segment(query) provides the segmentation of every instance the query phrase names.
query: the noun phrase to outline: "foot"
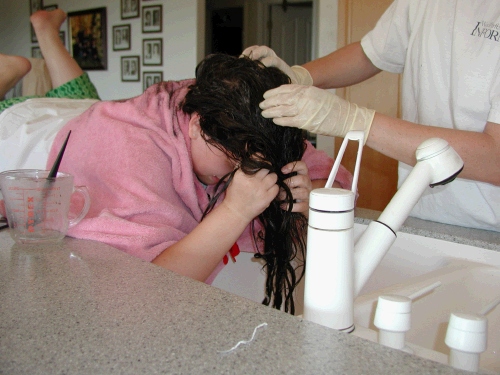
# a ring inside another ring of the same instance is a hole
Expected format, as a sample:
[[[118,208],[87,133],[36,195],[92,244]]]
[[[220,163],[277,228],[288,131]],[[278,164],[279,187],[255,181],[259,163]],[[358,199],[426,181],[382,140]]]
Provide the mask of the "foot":
[[[30,16],[30,20],[38,38],[39,33],[46,31],[46,30],[55,31],[58,33],[61,26],[65,20],[67,16],[65,12],[61,9],[57,9],[50,11],[40,10],[34,13]]]
[[[0,54],[0,98],[3,98],[8,91],[12,88],[30,71],[31,67],[29,60],[23,57],[10,55]]]

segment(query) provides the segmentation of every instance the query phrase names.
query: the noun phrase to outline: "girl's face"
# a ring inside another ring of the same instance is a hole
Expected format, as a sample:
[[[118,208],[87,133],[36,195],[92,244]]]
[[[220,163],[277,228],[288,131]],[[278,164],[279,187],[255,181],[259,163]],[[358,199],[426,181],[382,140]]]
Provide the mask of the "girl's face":
[[[235,166],[235,162],[231,160],[219,149],[207,143],[201,134],[201,129],[199,123],[199,117],[197,114],[193,114],[190,120],[189,127],[189,135],[191,139],[191,153],[194,172],[199,180],[206,185],[211,185],[215,184],[224,176],[234,170]]]

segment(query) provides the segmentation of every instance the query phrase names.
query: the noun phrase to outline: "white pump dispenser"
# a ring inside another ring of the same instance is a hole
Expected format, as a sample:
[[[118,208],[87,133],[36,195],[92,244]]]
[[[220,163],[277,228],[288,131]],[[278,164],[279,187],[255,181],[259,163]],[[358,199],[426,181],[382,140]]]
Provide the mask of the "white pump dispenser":
[[[354,206],[364,135],[361,131],[348,132],[345,137],[325,188],[313,190],[310,195],[309,225],[308,229],[303,318],[341,331],[350,332],[354,329],[354,299],[395,240],[396,234],[427,186],[433,186],[450,182],[459,174],[463,167],[463,161],[445,140],[435,138],[424,141],[416,150],[417,163],[408,177],[377,220],[371,223],[354,246],[353,238],[354,216]],[[359,144],[352,189],[348,190],[331,188],[347,144],[348,140],[357,140]]]
[[[331,188],[336,174],[340,165],[341,157],[337,158],[331,172],[325,188],[313,190],[310,195],[309,225],[308,229],[303,318],[323,325],[343,331],[350,332],[354,329],[353,314],[354,275],[352,271],[354,267],[353,249],[354,211],[355,199],[364,135],[361,131],[347,133],[339,153],[344,153],[348,140],[355,140],[359,141],[358,155],[351,190]]]

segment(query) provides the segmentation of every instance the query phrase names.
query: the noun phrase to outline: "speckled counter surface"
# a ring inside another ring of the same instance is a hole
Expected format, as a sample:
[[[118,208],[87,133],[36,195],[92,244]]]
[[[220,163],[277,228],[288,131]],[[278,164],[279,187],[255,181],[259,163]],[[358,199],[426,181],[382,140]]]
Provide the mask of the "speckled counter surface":
[[[303,374],[471,374],[398,351],[300,319],[173,273],[100,243],[66,238],[58,245],[16,246],[5,229],[0,232],[0,373],[7,374]],[[257,331],[253,341],[228,353],[220,353],[233,347],[241,340],[249,340],[255,328],[262,323],[268,324]]]
[[[474,229],[428,221],[410,217],[406,219],[400,230],[402,232],[440,239],[452,242],[479,247],[491,250],[500,251],[500,232]],[[380,212],[366,209],[361,209],[357,208],[355,212],[355,222],[367,225],[370,221],[375,220],[379,217]]]

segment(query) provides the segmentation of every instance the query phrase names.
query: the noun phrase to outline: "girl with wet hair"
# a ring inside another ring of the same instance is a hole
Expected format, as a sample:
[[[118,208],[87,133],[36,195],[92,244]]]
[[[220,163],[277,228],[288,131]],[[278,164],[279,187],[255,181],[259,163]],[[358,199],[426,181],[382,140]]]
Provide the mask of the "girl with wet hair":
[[[183,106],[185,112],[191,114],[196,112],[200,117],[200,124],[203,136],[206,141],[226,154],[246,174],[251,175],[264,168],[277,175],[277,184],[283,193],[275,198],[258,217],[261,229],[253,232],[258,251],[255,256],[264,260],[267,277],[264,304],[269,304],[278,309],[284,306],[284,310],[294,313],[293,291],[302,277],[304,268],[301,260],[305,259],[305,239],[307,220],[302,212],[292,212],[294,197],[286,182],[290,175],[282,173],[281,168],[288,164],[302,159],[306,146],[304,132],[297,129],[276,126],[273,122],[261,116],[261,111],[258,105],[265,91],[290,82],[289,77],[276,68],[267,68],[246,58],[236,58],[226,55],[213,55],[206,58],[196,69],[196,82],[187,94]],[[222,192],[230,185],[235,170],[218,183],[223,186],[212,199],[206,213],[212,208]],[[301,269],[297,277],[294,265]]]
[[[259,104],[265,91],[289,82],[289,78],[276,68],[267,68],[255,61],[223,55],[213,55],[205,58],[197,67],[195,79],[160,82],[149,87],[139,96],[117,101],[93,101],[80,109],[80,101],[73,99],[34,99],[13,105],[0,113],[0,127],[15,125],[15,129],[27,134],[36,128],[38,139],[52,139],[46,160],[37,154],[33,162],[45,164],[42,169],[52,165],[69,131],[71,136],[59,169],[74,176],[74,184],[88,187],[91,199],[91,207],[86,217],[68,231],[68,236],[104,242],[127,253],[182,275],[210,284],[225,265],[224,259],[240,250],[253,253],[264,261],[267,274],[264,303],[294,313],[293,292],[303,273],[301,261],[304,257],[306,220],[309,194],[312,189],[324,185],[334,161],[305,140],[301,130],[277,126],[261,116]],[[342,168],[336,177],[341,187],[350,188],[351,175]],[[52,117],[74,105],[79,108],[74,117],[65,116],[64,121]],[[40,168],[39,164],[18,164],[30,159],[23,156],[13,168]],[[14,148],[20,149],[13,138]]]

